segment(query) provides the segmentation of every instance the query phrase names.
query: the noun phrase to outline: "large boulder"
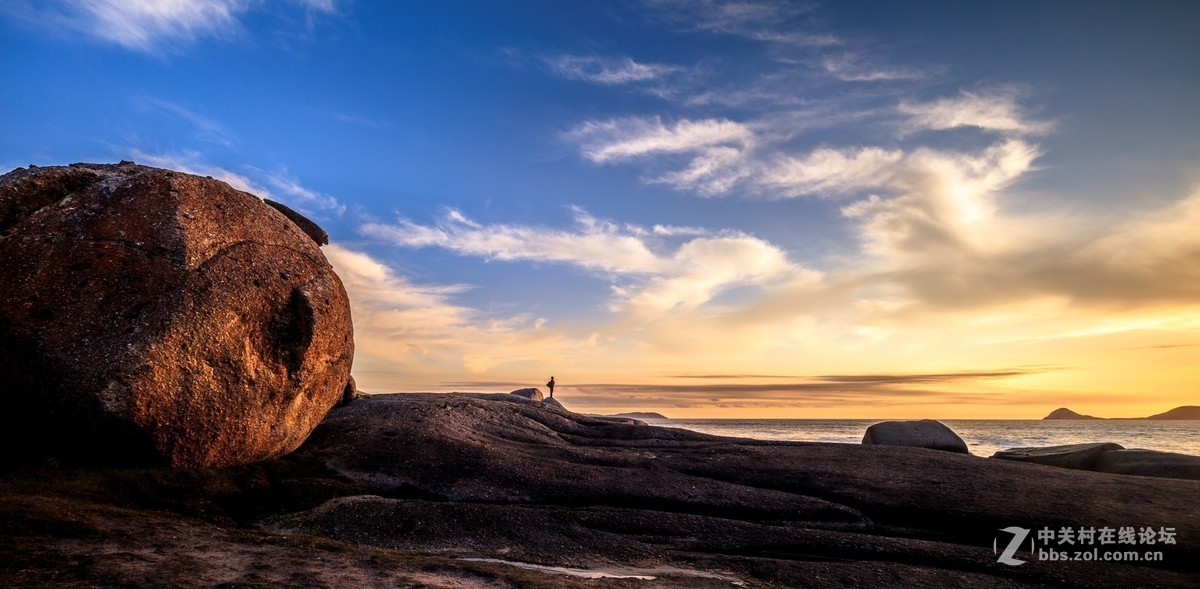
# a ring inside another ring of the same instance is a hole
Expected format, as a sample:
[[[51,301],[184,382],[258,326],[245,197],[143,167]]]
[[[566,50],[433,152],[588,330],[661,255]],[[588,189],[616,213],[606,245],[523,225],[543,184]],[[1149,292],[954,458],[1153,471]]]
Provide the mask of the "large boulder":
[[[1176,453],[1141,449],[1124,449],[1105,452],[1098,456],[1092,469],[1098,472],[1164,478],[1200,480],[1200,457]]]
[[[862,443],[868,445],[884,445],[918,447],[968,454],[969,451],[964,441],[948,427],[938,421],[926,419],[917,421],[887,421],[872,425],[866,430]]]
[[[1012,448],[1000,451],[994,454],[993,458],[1026,462],[1058,467],[1085,470],[1091,470],[1101,454],[1116,450],[1124,450],[1122,445],[1111,443],[1095,443],[1064,445],[1044,447],[1034,447]]]
[[[513,390],[510,394],[535,401],[544,401],[544,394],[537,388],[522,388],[524,389]]]
[[[8,457],[26,457],[34,447],[77,460],[217,467],[271,458],[295,449],[344,393],[354,350],[347,293],[313,238],[282,213],[254,196],[212,179],[122,162],[117,165],[75,164],[70,166],[21,169],[0,176],[0,395],[6,409],[0,415],[0,441]]]

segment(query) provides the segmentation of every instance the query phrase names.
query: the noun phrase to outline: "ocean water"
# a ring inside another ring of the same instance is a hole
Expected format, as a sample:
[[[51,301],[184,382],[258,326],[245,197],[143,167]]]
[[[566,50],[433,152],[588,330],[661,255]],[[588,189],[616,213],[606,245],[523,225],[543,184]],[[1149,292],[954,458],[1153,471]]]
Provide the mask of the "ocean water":
[[[990,456],[999,450],[1017,447],[1044,446],[1099,442],[1115,442],[1127,448],[1137,448],[1200,455],[1200,421],[1092,420],[940,420],[964,439],[973,455]],[[762,420],[746,419],[672,419],[664,421],[645,420],[654,425],[682,428],[710,434],[770,440],[847,443],[859,444],[867,427],[882,420],[818,420],[796,419]]]

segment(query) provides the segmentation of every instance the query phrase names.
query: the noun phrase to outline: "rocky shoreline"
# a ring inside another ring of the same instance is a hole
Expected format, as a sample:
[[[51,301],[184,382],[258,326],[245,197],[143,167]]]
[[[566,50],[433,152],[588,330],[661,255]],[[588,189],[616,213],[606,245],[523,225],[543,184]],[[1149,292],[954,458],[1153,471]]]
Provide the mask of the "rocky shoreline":
[[[409,394],[368,396],[331,411],[299,450],[276,460],[220,469],[140,469],[44,465],[7,468],[0,489],[0,585],[25,587],[398,586],[515,587],[851,587],[906,586],[1017,587],[1191,587],[1200,582],[1200,515],[1193,509],[1200,482],[1091,472],[909,447],[760,441],[712,436],[623,419],[580,415],[555,405],[509,395]],[[1178,543],[1153,547],[1165,556],[1155,563],[1039,562],[1010,566],[998,562],[994,544],[1006,528],[1132,526],[1174,529]],[[609,572],[618,576],[589,579],[530,566]]]

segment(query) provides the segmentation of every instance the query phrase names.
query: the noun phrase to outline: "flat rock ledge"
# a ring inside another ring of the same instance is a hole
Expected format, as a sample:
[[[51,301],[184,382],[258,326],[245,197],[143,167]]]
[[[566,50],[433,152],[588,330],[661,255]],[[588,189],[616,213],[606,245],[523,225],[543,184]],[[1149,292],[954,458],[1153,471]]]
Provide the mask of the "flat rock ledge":
[[[1142,449],[1126,449],[1118,443],[1098,443],[1009,449],[995,453],[992,458],[1088,471],[1148,477],[1200,480],[1200,457],[1182,454]]]

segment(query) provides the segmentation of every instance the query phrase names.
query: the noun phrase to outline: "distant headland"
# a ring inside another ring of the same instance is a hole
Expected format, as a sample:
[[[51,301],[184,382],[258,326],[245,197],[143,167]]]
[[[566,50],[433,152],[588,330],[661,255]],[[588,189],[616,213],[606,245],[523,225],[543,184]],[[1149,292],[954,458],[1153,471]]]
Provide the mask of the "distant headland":
[[[1200,420],[1200,406],[1181,406],[1165,412],[1146,417],[1126,418],[1103,418],[1080,414],[1066,408],[1058,408],[1042,419],[1044,420],[1099,420],[1103,419],[1124,420]]]
[[[646,420],[644,419],[659,420],[667,420],[668,418],[660,413],[652,412],[628,412],[624,413],[613,414],[612,417],[619,417]]]

